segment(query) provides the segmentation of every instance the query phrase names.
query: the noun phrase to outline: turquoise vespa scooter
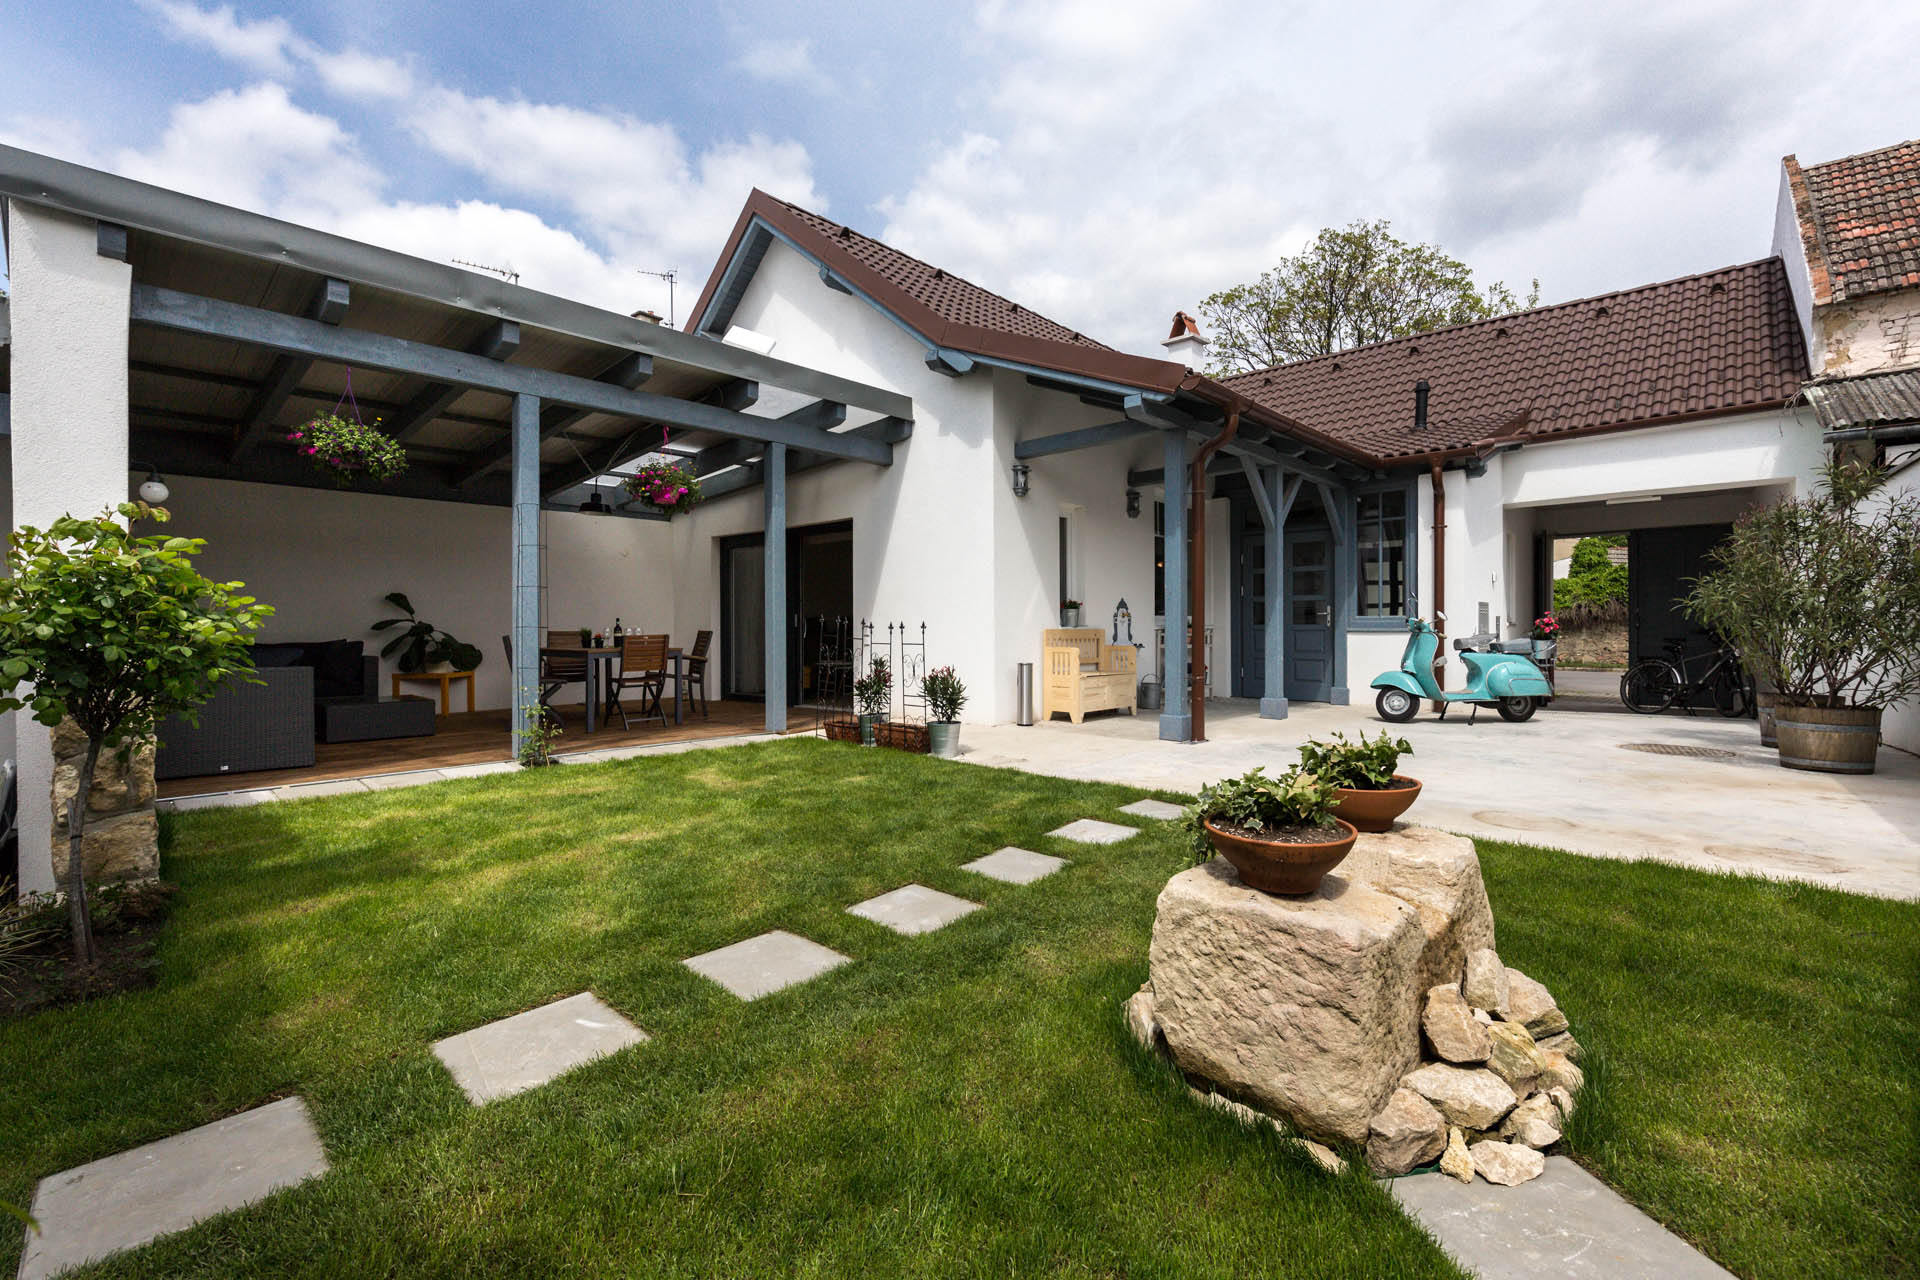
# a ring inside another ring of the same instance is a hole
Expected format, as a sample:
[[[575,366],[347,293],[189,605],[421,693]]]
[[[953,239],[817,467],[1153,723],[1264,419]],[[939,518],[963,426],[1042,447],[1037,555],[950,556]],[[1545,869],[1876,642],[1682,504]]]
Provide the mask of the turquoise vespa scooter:
[[[1552,689],[1542,672],[1528,657],[1518,653],[1491,651],[1497,645],[1492,636],[1476,636],[1454,641],[1468,672],[1467,687],[1458,691],[1444,691],[1434,678],[1434,662],[1441,635],[1419,617],[1408,619],[1409,638],[1398,669],[1380,674],[1370,685],[1379,690],[1375,706],[1382,719],[1396,723],[1413,721],[1423,698],[1439,701],[1443,720],[1451,704],[1471,704],[1470,724],[1480,706],[1494,706],[1504,720],[1517,723],[1530,719],[1540,703],[1552,697]]]

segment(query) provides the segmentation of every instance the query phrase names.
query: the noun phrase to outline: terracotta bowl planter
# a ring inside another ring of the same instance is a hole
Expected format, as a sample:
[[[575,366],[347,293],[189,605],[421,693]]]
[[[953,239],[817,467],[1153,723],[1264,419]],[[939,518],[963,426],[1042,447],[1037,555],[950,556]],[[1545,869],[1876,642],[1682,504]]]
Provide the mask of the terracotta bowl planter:
[[[1209,819],[1205,823],[1211,846],[1234,866],[1244,884],[1271,894],[1303,895],[1315,892],[1324,877],[1346,857],[1358,837],[1353,825],[1336,817],[1335,823],[1345,831],[1343,837],[1324,843],[1294,843],[1246,837],[1219,828]]]
[[[1360,832],[1384,832],[1390,830],[1393,822],[1412,805],[1421,792],[1421,782],[1397,773],[1393,780],[1398,786],[1375,790],[1339,788],[1336,792],[1338,800],[1333,813],[1337,818],[1350,824]]]

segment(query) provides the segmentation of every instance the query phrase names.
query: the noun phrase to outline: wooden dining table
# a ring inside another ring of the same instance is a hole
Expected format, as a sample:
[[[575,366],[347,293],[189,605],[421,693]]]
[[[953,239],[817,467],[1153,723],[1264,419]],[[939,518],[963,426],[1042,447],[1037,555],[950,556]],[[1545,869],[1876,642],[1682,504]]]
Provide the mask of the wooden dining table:
[[[586,648],[562,646],[542,646],[539,651],[544,659],[586,660],[586,734],[597,731],[600,715],[611,708],[603,706],[606,696],[602,691],[609,689],[622,653],[619,647]],[[674,686],[673,721],[676,726],[684,723],[684,650],[670,646],[665,653],[671,668],[668,676]]]

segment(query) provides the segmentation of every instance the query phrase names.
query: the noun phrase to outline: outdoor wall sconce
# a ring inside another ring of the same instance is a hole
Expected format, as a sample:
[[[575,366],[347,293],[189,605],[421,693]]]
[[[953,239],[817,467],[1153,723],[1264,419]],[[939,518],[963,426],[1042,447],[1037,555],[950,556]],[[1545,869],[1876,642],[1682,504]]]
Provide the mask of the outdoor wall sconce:
[[[1028,495],[1030,488],[1029,480],[1031,468],[1028,464],[1017,462],[1012,465],[1012,491],[1015,497],[1023,498]]]
[[[137,494],[141,501],[156,506],[166,501],[170,495],[170,491],[157,469],[150,464],[133,463],[135,470],[144,464],[148,471],[148,477],[138,487]]]
[[[1136,519],[1141,515],[1141,494],[1139,490],[1129,487],[1125,493],[1127,518]]]

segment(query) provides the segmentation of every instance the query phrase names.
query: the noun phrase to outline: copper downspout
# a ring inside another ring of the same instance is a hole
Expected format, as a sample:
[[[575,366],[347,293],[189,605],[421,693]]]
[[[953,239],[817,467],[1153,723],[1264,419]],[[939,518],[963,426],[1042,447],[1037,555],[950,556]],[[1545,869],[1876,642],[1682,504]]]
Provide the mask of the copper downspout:
[[[1445,538],[1446,530],[1445,491],[1442,462],[1436,457],[1429,462],[1433,507],[1433,570],[1433,609],[1435,621],[1435,630],[1440,632],[1440,643],[1437,648],[1434,676],[1439,688],[1445,688],[1445,637],[1440,615],[1445,613]],[[1439,710],[1437,702],[1434,709]]]
[[[1191,716],[1191,743],[1205,741],[1204,695],[1206,686],[1205,654],[1206,608],[1206,534],[1207,467],[1213,455],[1237,435],[1241,412],[1235,407],[1228,409],[1222,433],[1202,444],[1192,464],[1189,500],[1189,573],[1191,628],[1189,662],[1189,708]]]

